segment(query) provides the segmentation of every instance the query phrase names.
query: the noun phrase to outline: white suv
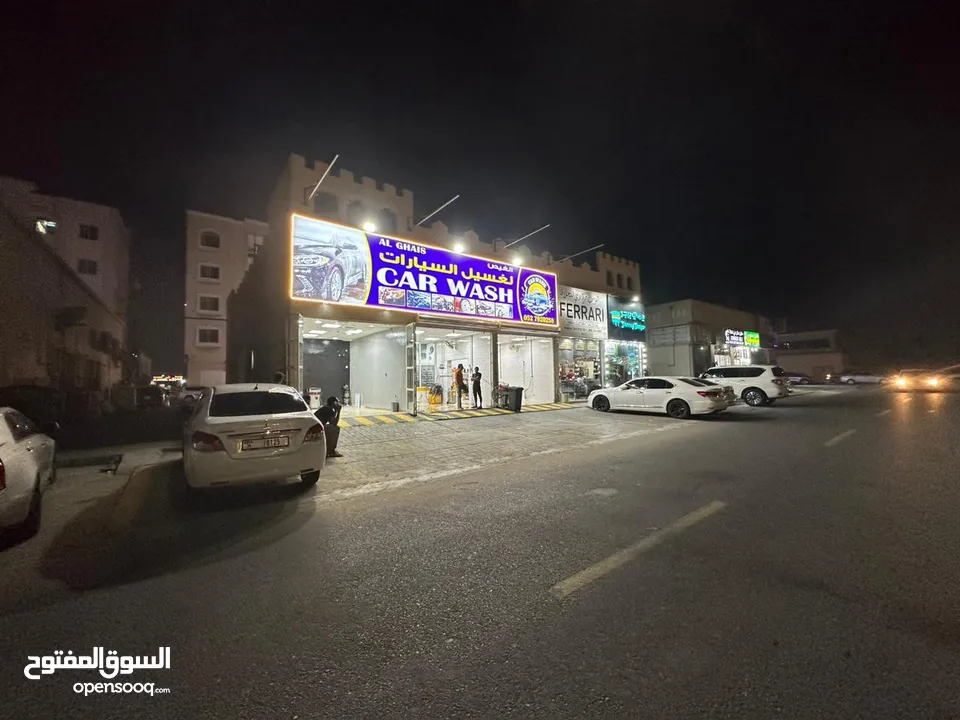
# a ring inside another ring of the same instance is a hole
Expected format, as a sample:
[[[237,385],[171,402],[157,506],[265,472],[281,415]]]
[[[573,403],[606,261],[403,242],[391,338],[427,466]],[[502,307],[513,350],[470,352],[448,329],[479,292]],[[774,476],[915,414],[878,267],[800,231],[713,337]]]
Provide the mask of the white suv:
[[[723,380],[725,385],[730,385],[739,396],[749,405],[755,407],[773,404],[778,398],[787,397],[790,393],[788,374],[780,366],[765,365],[750,365],[748,366],[717,366],[709,369],[700,376],[707,379],[717,378]]]

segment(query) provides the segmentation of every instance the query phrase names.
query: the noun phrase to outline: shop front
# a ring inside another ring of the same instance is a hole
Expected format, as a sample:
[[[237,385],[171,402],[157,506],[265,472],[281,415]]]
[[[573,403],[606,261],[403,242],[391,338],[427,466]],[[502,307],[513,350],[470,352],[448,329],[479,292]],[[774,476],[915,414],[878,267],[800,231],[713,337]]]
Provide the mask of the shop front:
[[[297,380],[312,397],[340,396],[350,415],[403,410],[410,413],[450,410],[459,404],[453,374],[462,365],[468,395],[459,399],[464,409],[474,406],[474,373],[484,406],[492,406],[498,383],[523,387],[525,404],[555,401],[553,342],[558,330],[556,275],[406,240],[382,236],[296,214],[292,218],[292,271],[290,295],[295,305]]]
[[[607,294],[599,293],[561,285],[558,290],[558,313],[560,333],[556,341],[557,347],[558,386],[560,397],[567,401],[585,401],[589,393],[603,385],[603,348],[608,332],[607,305]]]
[[[761,337],[759,332],[740,329],[726,328],[721,338],[711,346],[714,366],[742,366],[754,364],[769,364],[769,354],[766,349],[761,347]]]
[[[603,386],[616,386],[633,378],[642,377],[647,374],[646,344],[646,315],[641,302],[610,295],[607,299],[608,306],[607,339],[605,344]]]

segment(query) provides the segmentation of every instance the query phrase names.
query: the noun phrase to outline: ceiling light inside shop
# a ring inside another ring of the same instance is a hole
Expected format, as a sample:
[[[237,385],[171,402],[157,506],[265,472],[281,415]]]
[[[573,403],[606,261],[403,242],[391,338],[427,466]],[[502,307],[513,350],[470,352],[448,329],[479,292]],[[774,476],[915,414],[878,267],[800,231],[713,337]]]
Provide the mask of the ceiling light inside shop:
[[[324,323],[321,327],[328,328],[334,328],[334,329],[342,327],[342,325],[338,323]]]
[[[423,341],[430,342],[434,342],[439,340],[439,338],[437,337],[428,337],[423,339],[425,340]]]
[[[460,337],[461,333],[454,332],[446,333],[446,337]]]
[[[415,331],[417,335],[419,335],[425,333],[425,331],[421,329]]]

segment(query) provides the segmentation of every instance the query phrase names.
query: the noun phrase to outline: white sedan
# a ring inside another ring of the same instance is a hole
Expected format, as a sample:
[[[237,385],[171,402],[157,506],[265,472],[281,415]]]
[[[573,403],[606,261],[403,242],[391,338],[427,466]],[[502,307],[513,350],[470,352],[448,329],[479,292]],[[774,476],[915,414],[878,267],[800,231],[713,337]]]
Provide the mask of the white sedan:
[[[34,423],[19,412],[11,408],[0,408],[0,528],[19,528],[31,536],[39,529],[41,514],[41,504],[42,494],[54,480],[55,441],[40,431]]]
[[[675,418],[684,419],[694,415],[713,414],[725,411],[732,403],[724,388],[718,385],[706,384],[699,380],[686,377],[659,376],[633,379],[617,387],[599,389],[592,392],[588,399],[589,407],[600,411],[625,410],[664,413]]]
[[[230,384],[205,389],[184,429],[183,459],[188,486],[198,489],[269,482],[299,482],[304,488],[317,484],[326,457],[326,442],[322,425],[310,410],[297,390],[288,386],[269,383],[253,384]]]

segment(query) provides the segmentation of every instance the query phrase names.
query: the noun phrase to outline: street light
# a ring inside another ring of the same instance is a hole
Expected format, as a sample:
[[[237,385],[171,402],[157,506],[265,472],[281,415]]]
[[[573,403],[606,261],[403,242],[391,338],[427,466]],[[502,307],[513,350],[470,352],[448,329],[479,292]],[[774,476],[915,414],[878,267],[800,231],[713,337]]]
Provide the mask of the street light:
[[[632,298],[632,302],[636,303],[640,301],[640,299],[639,295],[634,295]]]
[[[521,266],[522,264],[522,259],[519,255],[515,255],[512,260],[512,264],[516,266]]]
[[[465,250],[465,244],[460,240],[458,239],[454,241],[453,248],[454,253],[463,253]]]
[[[364,222],[362,227],[364,231],[369,233],[373,233],[377,231],[377,227],[374,222],[367,220],[369,221]]]

